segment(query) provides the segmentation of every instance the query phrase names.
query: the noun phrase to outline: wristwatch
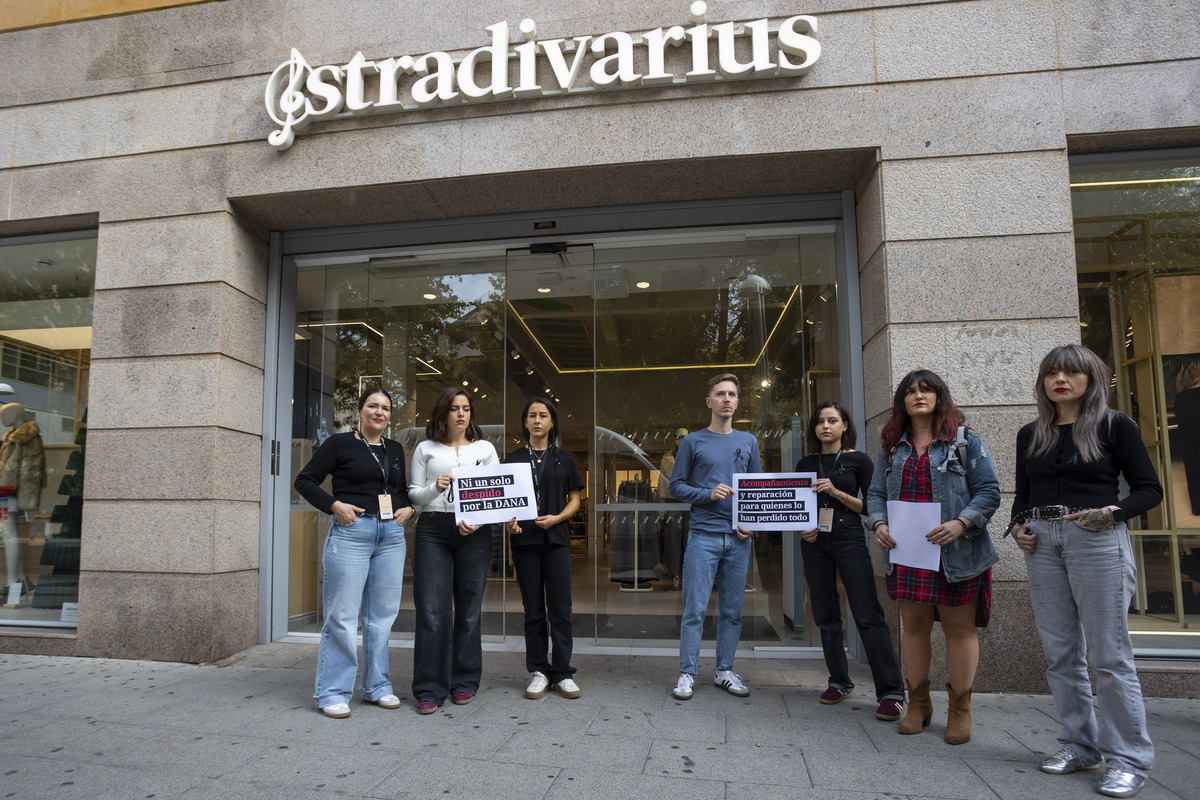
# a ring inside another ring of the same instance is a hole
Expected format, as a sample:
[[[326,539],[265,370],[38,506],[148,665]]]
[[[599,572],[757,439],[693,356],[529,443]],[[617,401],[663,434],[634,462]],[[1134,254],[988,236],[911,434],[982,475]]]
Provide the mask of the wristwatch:
[[[1110,509],[1115,524],[1119,524],[1125,522],[1127,519],[1127,514],[1124,509],[1118,507]]]

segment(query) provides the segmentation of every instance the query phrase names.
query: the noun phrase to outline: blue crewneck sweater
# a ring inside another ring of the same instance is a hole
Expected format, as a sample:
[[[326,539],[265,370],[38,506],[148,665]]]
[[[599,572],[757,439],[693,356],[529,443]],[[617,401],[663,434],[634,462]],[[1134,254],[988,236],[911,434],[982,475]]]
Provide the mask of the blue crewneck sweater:
[[[719,501],[711,500],[711,490],[721,483],[733,486],[733,473],[757,473],[762,470],[757,439],[748,433],[736,430],[726,434],[714,433],[706,428],[687,435],[681,442],[672,471],[669,487],[672,498],[691,504],[691,517],[689,529],[724,534],[732,530],[732,496]]]

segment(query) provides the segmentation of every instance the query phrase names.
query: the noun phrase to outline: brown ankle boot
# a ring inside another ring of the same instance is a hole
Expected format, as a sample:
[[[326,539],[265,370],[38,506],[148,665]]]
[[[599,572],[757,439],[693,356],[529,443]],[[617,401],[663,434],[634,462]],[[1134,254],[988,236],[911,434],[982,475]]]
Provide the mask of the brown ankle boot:
[[[970,741],[972,719],[970,709],[970,705],[972,690],[968,689],[956,696],[951,686],[948,682],[946,686],[949,700],[949,707],[947,723],[944,737],[946,742],[952,744],[962,744]]]
[[[908,688],[908,706],[906,714],[900,721],[898,730],[900,734],[914,734],[921,733],[924,728],[930,724],[932,713],[932,705],[930,697],[929,684],[928,680],[915,687],[905,681]]]

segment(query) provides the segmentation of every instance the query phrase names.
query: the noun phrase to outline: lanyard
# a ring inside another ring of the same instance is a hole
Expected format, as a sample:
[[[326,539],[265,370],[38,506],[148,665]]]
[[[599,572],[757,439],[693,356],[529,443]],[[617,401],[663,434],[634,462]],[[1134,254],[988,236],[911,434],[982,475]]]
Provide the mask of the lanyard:
[[[823,454],[818,453],[817,468],[818,466],[818,478],[825,478],[822,467],[822,458]],[[843,448],[839,448],[834,463],[835,472],[837,471],[836,468],[843,452]],[[827,500],[831,504],[823,507],[834,508],[832,504],[832,497]],[[822,496],[818,495],[818,507],[821,507]]]
[[[821,478],[825,477],[823,473],[821,456],[824,455],[819,453],[818,456],[817,466],[818,477]],[[834,465],[835,471],[841,456],[844,450],[840,448],[835,458]]]
[[[379,446],[383,448],[384,454],[384,458],[381,460],[372,445],[363,437],[359,434],[361,440],[379,467],[383,480],[383,487],[384,493],[388,493],[388,463],[386,445],[382,438]]]
[[[548,444],[541,459],[538,459],[531,446],[527,444],[527,449],[530,455],[530,462],[535,492],[535,498],[538,504],[538,510],[540,514],[542,503],[542,499],[540,491],[540,476],[543,462],[548,461],[552,445]]]

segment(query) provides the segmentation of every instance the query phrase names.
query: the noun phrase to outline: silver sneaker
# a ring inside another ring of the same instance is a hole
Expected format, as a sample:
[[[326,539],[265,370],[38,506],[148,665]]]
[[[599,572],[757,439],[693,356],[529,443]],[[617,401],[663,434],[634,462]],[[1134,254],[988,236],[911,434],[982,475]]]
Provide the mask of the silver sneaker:
[[[672,691],[673,696],[677,699],[682,700],[687,700],[691,698],[693,694],[694,676],[686,673],[681,673],[676,686]]]
[[[1078,755],[1067,747],[1061,747],[1057,752],[1043,760],[1040,766],[1041,771],[1051,774],[1059,775],[1068,774],[1080,770],[1089,770],[1098,768],[1102,762],[1088,760]]]
[[[530,699],[539,699],[545,696],[547,690],[550,684],[548,677],[543,673],[539,671],[535,671],[525,693],[526,697]]]
[[[739,675],[731,670],[717,670],[714,681],[715,685],[725,689],[735,696],[744,697],[749,695],[749,691],[742,681]]]
[[[1096,790],[1101,794],[1112,797],[1125,798],[1134,797],[1143,786],[1146,778],[1114,766],[1108,766]]]

